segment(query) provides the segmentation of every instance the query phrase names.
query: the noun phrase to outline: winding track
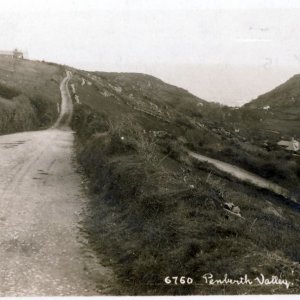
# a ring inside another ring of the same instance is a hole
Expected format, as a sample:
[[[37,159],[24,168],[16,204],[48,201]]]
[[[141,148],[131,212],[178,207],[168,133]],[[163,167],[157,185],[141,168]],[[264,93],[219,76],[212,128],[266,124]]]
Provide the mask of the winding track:
[[[71,73],[67,71],[67,75],[63,80],[60,87],[62,96],[61,113],[53,128],[47,130],[21,133],[0,136],[0,296],[46,296],[69,295],[96,295],[109,293],[112,272],[100,264],[91,250],[86,246],[87,242],[80,230],[79,224],[87,201],[81,191],[81,178],[76,172],[72,161],[73,133],[68,126],[73,112],[73,106],[68,87],[68,83],[71,77]],[[103,283],[102,287],[96,287],[94,278]]]
[[[286,189],[274,183],[255,174],[233,165],[196,153],[189,151],[189,155],[200,161],[205,162],[211,164],[220,170],[233,176],[242,181],[248,182],[254,185],[271,191],[277,194],[285,197],[289,197],[289,191]]]

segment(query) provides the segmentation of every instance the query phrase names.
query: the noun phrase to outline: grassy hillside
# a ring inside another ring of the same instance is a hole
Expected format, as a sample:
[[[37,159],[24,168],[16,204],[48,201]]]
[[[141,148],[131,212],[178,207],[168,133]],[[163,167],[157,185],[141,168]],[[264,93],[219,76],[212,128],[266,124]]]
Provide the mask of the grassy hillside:
[[[226,154],[228,160],[235,160],[238,154],[242,161],[244,148],[250,154],[247,161],[258,156],[258,161],[265,162],[268,155],[263,148],[246,143],[231,127],[233,123],[224,122],[231,109],[208,103],[180,89],[147,75],[118,73],[91,73],[74,70],[70,87],[75,105],[75,111],[72,126],[76,133],[77,156],[85,179],[82,186],[90,191],[91,200],[85,226],[91,245],[113,267],[123,288],[119,293],[132,295],[187,294],[240,294],[263,293],[299,293],[300,289],[299,208],[272,194],[241,183],[206,164],[191,160],[186,154],[186,148],[217,156],[229,149],[236,152]],[[210,272],[220,279],[226,274],[236,279],[245,274],[252,278],[262,273],[266,276],[278,275],[294,283],[292,287],[249,285],[238,286],[206,285],[202,275]],[[183,276],[193,278],[194,284],[166,284],[163,279],[167,276]],[[224,208],[225,202],[231,202],[240,207],[242,218],[229,214]]]
[[[218,121],[218,127],[223,127],[227,132],[230,143],[219,152],[213,150],[213,156],[240,166],[287,187],[299,195],[299,181],[300,175],[299,156],[285,150],[276,144],[281,140],[291,140],[293,136],[296,140],[300,140],[300,120],[299,116],[300,110],[300,75],[296,75],[285,83],[245,105],[239,109],[227,107],[223,107],[221,117]]]
[[[300,76],[296,75],[284,84],[240,108],[223,106],[221,105],[212,107],[202,113],[201,123],[209,131],[214,133],[221,142],[213,143],[206,140],[202,144],[195,148],[195,150],[207,155],[236,165],[286,187],[291,190],[296,194],[300,195],[299,182],[300,174],[299,155],[287,151],[276,144],[281,140],[291,140],[293,136],[295,139],[300,140],[300,121],[299,117],[300,107]]]
[[[253,108],[257,108],[261,107],[268,105],[276,107],[299,107],[300,83],[300,74],[295,75],[284,83],[267,93],[260,96],[256,99],[244,105],[246,107]]]
[[[0,56],[0,134],[2,134],[48,127],[54,122],[57,117],[57,104],[60,103],[60,96],[59,85],[64,73],[63,67],[51,64],[26,60],[17,60]]]
[[[300,75],[295,75],[286,82],[273,90],[265,94],[260,96],[256,99],[245,105],[242,110],[254,112],[258,115],[261,128],[261,130],[270,133],[274,139],[280,139],[282,136],[286,138],[296,137],[300,139],[300,130],[299,125],[300,119],[299,115],[300,111]],[[263,109],[264,107],[269,109]]]

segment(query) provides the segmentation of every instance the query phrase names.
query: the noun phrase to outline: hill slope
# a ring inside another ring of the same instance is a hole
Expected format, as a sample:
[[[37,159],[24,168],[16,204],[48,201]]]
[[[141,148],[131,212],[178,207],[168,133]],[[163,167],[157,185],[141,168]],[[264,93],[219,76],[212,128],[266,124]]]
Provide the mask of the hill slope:
[[[256,112],[259,116],[261,120],[260,123],[263,130],[273,133],[273,134],[277,132],[277,136],[278,140],[282,136],[286,136],[287,138],[294,137],[300,138],[300,129],[299,125],[300,119],[300,75],[295,75],[286,82],[273,90],[244,105],[242,109]]]
[[[298,175],[287,173],[285,179],[280,177],[282,164],[289,170],[296,163],[285,158],[277,158],[259,146],[247,143],[240,134],[234,132],[233,109],[203,101],[183,90],[167,84],[148,75],[119,73],[87,72],[71,69],[73,73],[70,88],[75,106],[75,110],[72,125],[77,134],[77,156],[86,177],[86,186],[91,192],[90,210],[85,223],[92,246],[100,253],[109,257],[126,294],[216,294],[225,293],[222,285],[206,285],[203,275],[208,272],[219,278],[227,274],[232,278],[239,278],[245,274],[253,278],[261,273],[267,276],[279,274],[293,283],[293,287],[256,285],[226,286],[226,293],[234,294],[251,293],[297,293],[299,289],[299,268],[295,262],[299,261],[299,206],[290,206],[283,198],[240,182],[207,164],[194,161],[185,153],[187,148],[258,170],[266,177],[286,183],[300,182]],[[165,284],[165,276],[183,276],[193,278],[195,284]],[[242,218],[229,214],[224,208],[225,202],[232,202],[241,209]],[[260,167],[267,162],[270,166],[265,169]]]
[[[58,113],[57,106],[60,102],[59,84],[63,76],[64,69],[57,65],[25,60],[17,60],[0,56],[0,134],[21,131],[37,129],[42,127],[44,128],[50,125],[56,120]]]

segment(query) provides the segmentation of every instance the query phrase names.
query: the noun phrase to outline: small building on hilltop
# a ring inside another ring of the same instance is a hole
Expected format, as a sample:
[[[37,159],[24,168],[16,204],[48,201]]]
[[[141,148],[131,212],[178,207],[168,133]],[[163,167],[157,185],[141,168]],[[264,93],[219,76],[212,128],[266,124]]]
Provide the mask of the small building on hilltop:
[[[285,147],[286,150],[293,151],[299,151],[300,147],[299,141],[298,141],[293,138],[292,139],[291,141],[285,141],[283,140],[278,142],[277,144],[281,146]]]
[[[16,48],[13,52],[13,58],[18,59],[23,59],[24,57],[24,56],[23,52],[22,52],[17,49]]]
[[[23,52],[18,50],[18,49],[13,50],[15,51],[0,51],[0,56],[1,56],[17,59],[22,59],[24,58],[24,54]]]

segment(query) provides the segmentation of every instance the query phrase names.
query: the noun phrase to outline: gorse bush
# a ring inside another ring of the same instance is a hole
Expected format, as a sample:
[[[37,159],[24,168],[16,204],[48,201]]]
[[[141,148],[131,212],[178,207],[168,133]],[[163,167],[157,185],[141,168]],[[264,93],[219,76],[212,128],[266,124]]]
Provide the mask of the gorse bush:
[[[81,105],[76,105],[75,103],[73,117],[71,121],[71,127],[75,129],[79,139],[83,141],[89,139],[93,135],[100,133],[106,132],[109,128],[107,116],[103,112],[102,114],[93,112],[89,106],[83,104]]]
[[[12,87],[7,86],[1,83],[0,84],[0,96],[6,99],[8,99],[10,100],[19,95],[20,95],[20,92],[16,89]]]
[[[48,127],[55,122],[56,119],[58,114],[56,105],[52,102],[50,102],[40,95],[39,97],[34,97],[30,98],[30,102],[33,107],[34,108],[39,127],[46,128]]]
[[[57,115],[56,106],[52,103],[50,103],[42,98],[36,98],[32,99],[27,97],[24,95],[20,95],[9,101],[0,102],[0,134],[11,133],[22,131],[38,129],[48,127],[53,124],[56,119]]]

